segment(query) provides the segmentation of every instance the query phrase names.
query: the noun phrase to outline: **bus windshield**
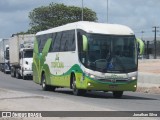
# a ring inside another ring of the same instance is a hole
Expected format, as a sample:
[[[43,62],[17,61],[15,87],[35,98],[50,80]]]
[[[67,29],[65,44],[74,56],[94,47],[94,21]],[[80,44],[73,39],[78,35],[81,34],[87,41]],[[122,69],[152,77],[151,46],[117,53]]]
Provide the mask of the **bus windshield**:
[[[111,72],[129,72],[136,71],[137,69],[137,53],[135,36],[115,36],[111,35],[93,34],[87,34],[88,42],[88,49],[86,53],[86,64],[85,66],[90,69],[101,72],[106,72],[104,73]]]

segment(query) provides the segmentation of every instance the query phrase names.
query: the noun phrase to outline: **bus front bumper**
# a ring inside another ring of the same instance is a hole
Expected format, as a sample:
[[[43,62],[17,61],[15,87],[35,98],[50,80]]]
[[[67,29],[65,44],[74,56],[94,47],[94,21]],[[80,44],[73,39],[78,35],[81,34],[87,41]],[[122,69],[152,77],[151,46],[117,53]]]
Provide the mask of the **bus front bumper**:
[[[86,76],[83,82],[83,83],[82,85],[80,81],[79,87],[81,87],[80,89],[92,90],[103,91],[136,91],[137,87],[137,80],[134,80],[122,83],[123,82],[119,83],[121,82],[113,82],[115,83],[111,82],[103,82],[99,80],[94,80],[87,77]]]

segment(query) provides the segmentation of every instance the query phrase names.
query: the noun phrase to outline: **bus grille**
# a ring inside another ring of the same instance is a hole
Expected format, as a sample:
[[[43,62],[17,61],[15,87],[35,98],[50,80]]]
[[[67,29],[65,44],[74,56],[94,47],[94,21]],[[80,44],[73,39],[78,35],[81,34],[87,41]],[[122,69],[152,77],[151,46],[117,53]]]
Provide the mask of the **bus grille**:
[[[105,82],[118,83],[126,83],[130,81],[131,80],[127,79],[123,78],[125,79],[99,79],[99,81]]]

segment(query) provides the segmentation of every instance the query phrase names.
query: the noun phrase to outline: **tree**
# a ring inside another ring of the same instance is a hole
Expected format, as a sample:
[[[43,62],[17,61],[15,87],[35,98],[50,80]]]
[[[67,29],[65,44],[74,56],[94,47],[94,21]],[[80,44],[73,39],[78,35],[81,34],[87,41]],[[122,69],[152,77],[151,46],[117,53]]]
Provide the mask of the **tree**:
[[[32,11],[29,13],[30,23],[31,29],[28,30],[28,33],[36,33],[36,32],[44,30],[55,27],[69,23],[79,21],[81,20],[81,16],[82,8],[73,6],[67,6],[63,4],[60,4],[52,3],[48,6],[43,6],[36,8]],[[97,17],[95,12],[90,9],[85,7],[84,10],[84,15],[83,17],[84,21],[97,21]]]

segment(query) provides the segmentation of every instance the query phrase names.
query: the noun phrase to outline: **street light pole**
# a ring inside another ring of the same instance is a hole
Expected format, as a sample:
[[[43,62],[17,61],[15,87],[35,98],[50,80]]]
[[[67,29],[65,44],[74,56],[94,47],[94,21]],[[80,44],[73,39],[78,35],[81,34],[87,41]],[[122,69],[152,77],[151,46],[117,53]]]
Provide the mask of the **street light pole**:
[[[84,10],[83,12],[84,5],[83,4],[83,0],[82,1],[82,14],[81,18],[83,22],[83,16],[84,12],[83,14]]]
[[[108,12],[109,14],[108,10],[108,6],[109,8],[108,4],[108,0],[107,1],[107,24],[108,22]]]

